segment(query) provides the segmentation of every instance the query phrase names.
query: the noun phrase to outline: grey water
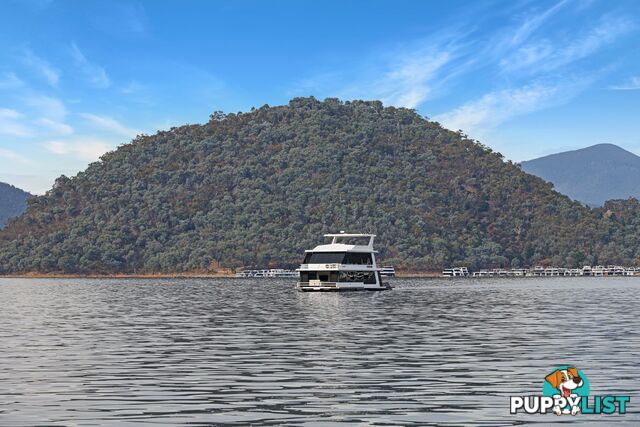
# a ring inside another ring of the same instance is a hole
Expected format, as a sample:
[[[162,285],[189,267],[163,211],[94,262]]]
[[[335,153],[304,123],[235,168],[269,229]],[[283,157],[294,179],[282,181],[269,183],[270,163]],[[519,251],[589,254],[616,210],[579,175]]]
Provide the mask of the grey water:
[[[311,425],[500,425],[561,423],[635,425],[640,424],[640,278],[466,279],[395,279],[395,290],[380,292],[326,293],[297,293],[292,279],[0,279],[0,426],[47,425]],[[589,379],[592,395],[631,395],[625,415],[509,415],[509,396],[541,394],[544,377],[558,365],[576,365]]]

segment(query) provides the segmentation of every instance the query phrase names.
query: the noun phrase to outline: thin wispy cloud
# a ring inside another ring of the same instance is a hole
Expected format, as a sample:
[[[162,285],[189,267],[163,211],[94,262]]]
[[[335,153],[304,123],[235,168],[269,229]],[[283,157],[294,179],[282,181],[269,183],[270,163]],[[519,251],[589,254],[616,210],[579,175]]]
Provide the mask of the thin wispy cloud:
[[[112,145],[100,139],[84,137],[81,137],[68,140],[53,140],[45,142],[43,145],[45,149],[54,154],[61,156],[71,156],[80,160],[89,161],[93,161],[97,160],[110,149]]]
[[[60,71],[49,63],[47,60],[35,54],[30,50],[26,49],[23,54],[23,62],[37,72],[50,86],[56,87],[60,80]]]
[[[315,76],[297,81],[290,87],[289,94],[293,96],[324,92],[346,99],[379,99],[386,105],[410,108],[415,108],[431,98],[435,90],[452,75],[458,72],[457,68],[465,66],[456,62],[460,57],[464,46],[456,41],[455,34],[451,31],[408,46],[399,47],[394,52],[388,53],[382,58],[375,58],[364,62],[366,66],[335,72],[321,73]]]
[[[47,118],[60,121],[67,115],[67,110],[63,101],[57,98],[39,94],[33,94],[25,97],[25,103],[34,109],[37,114]]]
[[[146,34],[149,30],[149,24],[145,10],[142,4],[132,2],[130,3],[120,5],[121,19],[122,24],[127,31],[136,34]]]
[[[142,132],[135,129],[130,128],[124,125],[115,119],[111,117],[98,115],[87,113],[82,113],[79,115],[91,124],[100,129],[119,135],[127,137],[133,137]]]
[[[126,95],[130,95],[138,93],[144,89],[144,86],[135,80],[130,82],[121,89],[121,92]]]
[[[149,106],[154,105],[154,98],[151,93],[152,93],[147,85],[142,84],[135,80],[133,80],[121,87],[120,92],[133,102],[144,105]]]
[[[23,81],[19,78],[18,78],[16,74],[12,72],[7,72],[0,76],[0,90],[13,89],[21,88],[25,85]]]
[[[352,99],[356,98],[379,99],[386,105],[391,105],[399,107],[416,108],[431,97],[433,89],[432,83],[437,80],[441,73],[450,62],[452,55],[449,51],[437,51],[433,50],[428,52],[424,51],[416,55],[404,55],[394,59],[395,65],[376,72],[377,76],[366,81],[359,81],[336,90],[336,95],[342,98]],[[323,77],[319,80],[309,80],[301,83],[297,89],[302,89],[305,85],[309,88],[321,85]]]
[[[613,85],[609,87],[609,89],[616,90],[621,90],[625,91],[630,90],[640,90],[640,76],[633,76],[629,78],[626,81],[621,84]]]
[[[35,118],[31,121],[38,129],[38,134],[52,135],[69,135],[74,133],[73,127],[65,122],[68,112],[66,107],[63,101],[57,98],[39,94],[31,94],[25,98],[24,102],[30,109],[30,116]]]
[[[438,74],[452,59],[452,55],[449,51],[432,52],[423,52],[418,55],[404,59],[398,67],[386,73],[383,78],[374,84],[380,99],[387,104],[411,108],[415,108],[427,100],[432,89],[431,84]]]
[[[11,162],[15,162],[24,164],[28,164],[32,163],[30,159],[16,152],[16,151],[3,148],[0,148],[0,157]]]
[[[73,127],[63,122],[57,121],[47,118],[43,117],[36,120],[35,123],[49,132],[56,134],[63,135],[69,135],[74,133]]]
[[[12,109],[4,108],[0,108],[0,134],[2,134],[19,137],[29,137],[33,135],[32,131],[24,122],[24,114]]]
[[[581,92],[590,82],[583,80],[577,80],[570,84],[565,82],[555,83],[538,83],[510,89],[505,89],[487,93],[478,99],[467,102],[451,111],[436,115],[432,119],[442,124],[449,129],[475,133],[482,133],[515,117],[538,111],[542,109],[563,104],[573,98],[576,94]]]
[[[512,54],[504,58],[500,63],[503,70],[511,72],[522,70],[539,73],[556,69],[588,57],[635,29],[635,24],[629,19],[623,16],[605,16],[598,25],[582,34],[574,35],[567,35],[565,39],[553,41],[543,38],[524,45],[515,50]]]
[[[75,43],[71,43],[71,53],[75,64],[84,75],[87,80],[93,87],[100,88],[106,88],[111,85],[111,81],[104,68],[94,63],[89,61]]]
[[[502,40],[502,47],[510,48],[519,46],[525,42],[534,35],[535,32],[537,31],[560,11],[564,7],[568,4],[569,0],[562,0],[542,12],[534,12],[526,14],[519,24],[515,27],[513,31],[508,31],[502,35],[498,35]]]

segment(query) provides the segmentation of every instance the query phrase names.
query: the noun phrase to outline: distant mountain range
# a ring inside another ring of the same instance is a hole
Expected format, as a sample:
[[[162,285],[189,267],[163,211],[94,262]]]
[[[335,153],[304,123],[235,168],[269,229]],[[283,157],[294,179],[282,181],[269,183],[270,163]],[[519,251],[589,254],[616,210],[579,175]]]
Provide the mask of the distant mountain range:
[[[27,205],[27,201],[31,196],[31,194],[8,184],[0,182],[0,228],[4,227],[9,219],[21,215],[26,209]]]
[[[554,154],[521,163],[522,169],[529,173],[540,177],[554,184],[556,190],[576,200],[592,206],[602,206],[605,201],[615,199],[626,199],[630,197],[640,198],[640,157],[613,144],[600,144],[581,149]]]

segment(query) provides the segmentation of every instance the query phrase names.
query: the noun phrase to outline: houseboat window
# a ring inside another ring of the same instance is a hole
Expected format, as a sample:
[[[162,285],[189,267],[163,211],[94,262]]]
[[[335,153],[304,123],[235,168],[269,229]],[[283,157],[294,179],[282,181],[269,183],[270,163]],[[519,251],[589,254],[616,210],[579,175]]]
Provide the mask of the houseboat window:
[[[306,254],[304,259],[303,264],[341,264],[345,256],[345,252],[317,252],[313,253],[311,252]]]
[[[370,253],[359,253],[351,252],[347,253],[343,252],[318,252],[314,253],[307,253],[303,262],[303,264],[344,264],[367,265],[372,265],[373,263],[372,257]]]
[[[300,272],[300,282],[308,282],[311,280],[318,280],[326,282],[337,282],[339,277],[337,271],[328,271],[318,272],[314,271],[306,272]]]
[[[345,264],[368,265],[373,265],[371,254],[369,253],[347,253],[345,259],[343,263]]]

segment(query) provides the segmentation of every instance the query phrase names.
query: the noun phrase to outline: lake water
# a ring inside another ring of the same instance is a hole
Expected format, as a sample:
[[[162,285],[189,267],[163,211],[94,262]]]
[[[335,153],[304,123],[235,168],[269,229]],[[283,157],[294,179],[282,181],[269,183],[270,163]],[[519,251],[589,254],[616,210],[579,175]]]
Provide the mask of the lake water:
[[[383,292],[325,293],[298,293],[292,279],[217,279],[133,280],[0,279],[0,426],[21,425],[257,424],[332,425],[340,423],[362,425],[495,425],[567,423],[634,425],[640,424],[640,278],[563,278],[543,279],[394,280],[395,290]],[[557,365],[574,364],[588,376],[592,395],[631,395],[627,415],[509,415],[509,395],[541,394],[544,377]]]

